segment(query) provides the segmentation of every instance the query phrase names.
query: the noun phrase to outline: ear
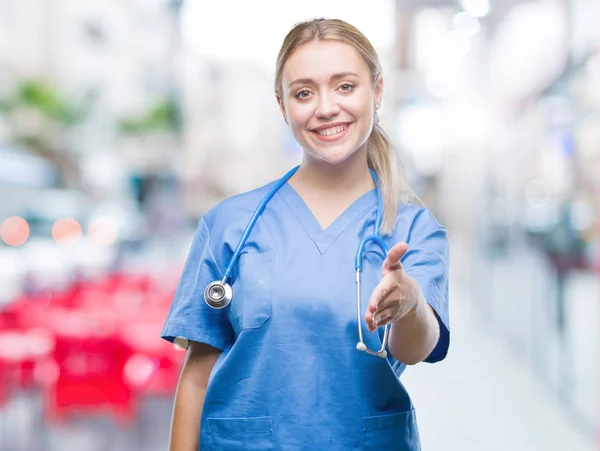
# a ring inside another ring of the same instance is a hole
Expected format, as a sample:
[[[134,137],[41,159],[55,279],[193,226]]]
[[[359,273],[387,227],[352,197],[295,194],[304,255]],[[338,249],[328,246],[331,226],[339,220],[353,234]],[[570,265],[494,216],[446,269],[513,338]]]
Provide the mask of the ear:
[[[383,79],[381,75],[379,75],[375,83],[374,92],[374,96],[375,104],[377,104],[381,105],[382,101],[383,89]]]
[[[287,120],[287,116],[284,103],[279,94],[278,92],[275,93],[278,104],[283,115],[285,121],[288,122]]]

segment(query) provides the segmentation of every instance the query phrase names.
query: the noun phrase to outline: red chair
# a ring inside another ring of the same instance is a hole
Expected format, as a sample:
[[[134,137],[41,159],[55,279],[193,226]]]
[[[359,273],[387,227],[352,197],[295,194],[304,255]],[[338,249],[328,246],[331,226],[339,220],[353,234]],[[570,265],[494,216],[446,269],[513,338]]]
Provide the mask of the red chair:
[[[177,384],[185,353],[177,351],[174,346],[160,339],[159,334],[174,292],[176,279],[154,279],[145,274],[114,273],[94,280],[78,280],[72,285],[59,291],[22,296],[0,313],[0,404],[10,396],[11,390],[43,388],[44,411],[47,421],[65,421],[73,413],[110,413],[121,424],[130,424],[135,420],[139,396],[172,396]]]
[[[61,315],[68,316],[69,320],[53,326],[57,336],[54,358],[58,371],[57,381],[47,389],[45,397],[45,406],[47,418],[51,421],[65,421],[70,414],[77,412],[91,414],[103,412],[111,414],[121,424],[131,424],[135,418],[136,400],[132,391],[123,378],[123,369],[132,352],[114,333],[114,325],[109,324],[104,317],[83,311],[58,312],[52,320],[57,321]]]
[[[142,395],[165,396],[172,396],[176,388],[185,354],[179,351],[171,344],[161,339],[159,335],[162,324],[155,320],[144,322],[139,320],[121,331],[121,338],[134,352],[126,364],[124,370],[124,378],[133,390]]]
[[[27,390],[35,387],[37,379],[36,371],[38,363],[52,354],[55,344],[54,337],[46,330],[42,328],[14,329],[2,328],[0,332],[0,363],[2,383],[5,392],[10,394],[10,390]]]

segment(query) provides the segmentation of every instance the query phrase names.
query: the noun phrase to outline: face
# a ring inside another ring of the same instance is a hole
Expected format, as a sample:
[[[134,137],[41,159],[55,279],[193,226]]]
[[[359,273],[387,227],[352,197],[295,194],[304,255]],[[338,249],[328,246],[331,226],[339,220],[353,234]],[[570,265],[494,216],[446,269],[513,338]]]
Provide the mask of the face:
[[[338,41],[314,41],[299,47],[286,62],[282,75],[282,96],[277,98],[282,111],[287,120],[295,138],[303,147],[307,158],[338,164],[343,162],[360,151],[365,150],[365,144],[373,127],[375,105],[380,103],[382,87],[381,78],[374,86],[371,72],[364,61],[352,46]]]

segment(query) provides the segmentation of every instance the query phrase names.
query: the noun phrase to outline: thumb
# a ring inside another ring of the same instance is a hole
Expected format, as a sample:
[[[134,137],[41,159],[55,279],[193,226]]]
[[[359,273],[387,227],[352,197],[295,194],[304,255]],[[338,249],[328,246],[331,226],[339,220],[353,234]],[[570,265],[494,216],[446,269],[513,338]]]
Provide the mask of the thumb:
[[[408,244],[405,242],[399,242],[392,247],[388,252],[387,256],[383,263],[382,267],[383,271],[389,271],[396,270],[402,268],[400,260],[408,250]]]

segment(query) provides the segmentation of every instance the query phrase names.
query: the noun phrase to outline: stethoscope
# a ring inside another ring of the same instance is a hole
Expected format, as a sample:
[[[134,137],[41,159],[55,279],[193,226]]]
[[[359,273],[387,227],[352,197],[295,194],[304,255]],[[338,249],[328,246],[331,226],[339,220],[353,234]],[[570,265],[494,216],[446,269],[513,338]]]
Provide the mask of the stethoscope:
[[[282,177],[270,190],[261,202],[250,219],[225,271],[222,280],[214,281],[207,286],[204,292],[205,301],[211,308],[222,309],[231,303],[233,292],[229,283],[234,266],[258,218],[268,203],[279,189],[295,174],[300,166],[296,166]],[[372,251],[384,259],[388,252],[388,247],[380,236],[380,229],[382,217],[383,204],[378,179],[374,171],[370,171],[376,186],[377,200],[377,207],[374,234],[363,239],[358,248],[355,260],[357,295],[357,312],[359,341],[356,346],[358,350],[385,358],[387,354],[386,350],[389,333],[389,325],[385,325],[382,345],[379,351],[370,350],[363,341],[361,310],[361,273],[366,245],[372,242],[378,245],[382,252]]]

